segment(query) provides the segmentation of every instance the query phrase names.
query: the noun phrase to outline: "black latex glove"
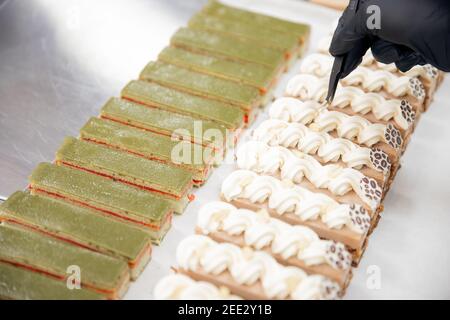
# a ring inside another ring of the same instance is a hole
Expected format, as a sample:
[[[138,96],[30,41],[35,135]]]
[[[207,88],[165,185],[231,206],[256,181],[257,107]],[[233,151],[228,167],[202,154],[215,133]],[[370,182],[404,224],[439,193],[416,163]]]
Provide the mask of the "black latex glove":
[[[360,64],[365,53],[370,47],[375,58],[379,61],[386,64],[395,63],[400,70],[405,72],[416,65],[430,64],[443,71],[450,72],[450,0],[351,0],[349,7],[345,10],[333,37],[330,49],[330,53],[334,56],[349,54],[344,66],[343,79]],[[372,5],[380,7],[381,29],[368,29],[367,22],[372,13],[367,13],[367,8]]]

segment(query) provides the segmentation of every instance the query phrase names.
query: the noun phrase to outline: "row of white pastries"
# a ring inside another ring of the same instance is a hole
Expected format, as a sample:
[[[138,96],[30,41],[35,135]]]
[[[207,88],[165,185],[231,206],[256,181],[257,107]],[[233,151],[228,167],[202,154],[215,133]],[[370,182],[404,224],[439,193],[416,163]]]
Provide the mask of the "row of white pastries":
[[[223,181],[221,192],[222,202],[213,202],[203,206],[198,215],[196,233],[181,242],[177,251],[177,273],[162,279],[155,288],[155,299],[334,299],[342,296],[352,277],[352,267],[357,265],[366,248],[368,238],[376,226],[383,208],[382,202],[398,170],[400,159],[423,112],[427,110],[440,83],[443,75],[431,66],[418,66],[403,74],[394,66],[377,63],[369,51],[360,67],[342,82],[331,105],[323,107],[333,59],[326,53],[330,39],[326,38],[319,46],[319,53],[310,55],[303,60],[300,73],[290,80],[285,91],[285,96],[276,100],[268,111],[269,118],[251,133],[251,140],[241,145],[236,154],[236,170]]]

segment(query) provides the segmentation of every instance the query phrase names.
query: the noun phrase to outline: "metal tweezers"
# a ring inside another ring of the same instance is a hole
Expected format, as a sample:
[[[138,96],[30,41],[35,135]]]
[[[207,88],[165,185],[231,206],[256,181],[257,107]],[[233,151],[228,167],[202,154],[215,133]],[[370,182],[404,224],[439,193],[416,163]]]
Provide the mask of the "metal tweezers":
[[[347,57],[347,54],[340,56],[336,57],[333,66],[332,71],[330,76],[330,80],[328,89],[328,93],[326,99],[326,103],[331,104],[334,98],[337,88],[339,81],[341,78]],[[359,0],[351,0],[348,7],[346,11],[349,13],[356,13],[359,5]]]

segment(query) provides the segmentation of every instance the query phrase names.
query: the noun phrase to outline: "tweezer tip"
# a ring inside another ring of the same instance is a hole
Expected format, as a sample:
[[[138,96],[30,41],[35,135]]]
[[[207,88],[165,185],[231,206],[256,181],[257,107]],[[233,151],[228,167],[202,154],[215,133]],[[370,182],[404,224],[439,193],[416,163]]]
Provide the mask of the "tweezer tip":
[[[320,106],[319,110],[322,111],[328,109],[329,104],[330,105],[328,101],[328,99],[327,99],[323,101]]]

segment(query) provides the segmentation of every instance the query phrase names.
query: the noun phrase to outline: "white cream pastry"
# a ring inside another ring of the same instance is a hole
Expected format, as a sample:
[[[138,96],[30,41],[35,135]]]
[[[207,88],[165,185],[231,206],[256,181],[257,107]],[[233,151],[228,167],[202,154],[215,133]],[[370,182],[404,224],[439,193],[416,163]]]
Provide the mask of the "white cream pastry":
[[[222,202],[210,202],[202,207],[199,212],[197,219],[197,227],[205,236],[215,232],[224,232],[230,236],[242,236],[246,245],[254,249],[259,250],[269,248],[272,253],[279,255],[285,260],[295,258],[302,261],[308,266],[313,266],[326,264],[337,270],[349,270],[351,267],[352,257],[343,244],[328,240],[322,240],[312,229],[302,226],[292,226],[277,219],[271,218],[266,211],[258,212],[243,209],[239,209],[228,203]]]
[[[392,124],[384,125],[385,124],[372,123],[366,119],[359,116],[350,116],[340,112],[326,110],[320,103],[311,101],[303,102],[294,98],[284,97],[276,100],[270,109],[269,114],[272,119],[278,119],[290,122],[301,123],[316,131],[327,133],[336,130],[338,137],[348,139],[365,146],[370,147],[379,142],[383,142],[398,150],[402,147],[403,141],[401,134]]]
[[[399,73],[409,77],[417,77],[428,82],[432,83],[436,82],[439,76],[439,73],[438,69],[429,64],[422,66],[415,66],[406,72],[402,72],[398,69],[394,63],[390,64],[385,64],[377,61],[374,57],[370,49],[369,49],[363,58],[361,64],[362,66],[369,67],[373,65],[377,68],[383,70],[393,73]],[[328,36],[323,38],[319,41],[317,51],[323,54],[329,55],[329,48],[332,40],[332,36]]]
[[[439,76],[439,70],[435,67],[429,64],[422,66],[418,65],[413,67],[409,70],[405,72],[399,70],[394,63],[390,64],[385,64],[377,61],[374,57],[370,49],[363,58],[362,65],[367,67],[373,65],[382,70],[388,71],[392,73],[399,73],[409,77],[416,77],[426,81],[432,83],[436,82]]]
[[[351,108],[353,112],[364,115],[371,112],[377,120],[384,121],[394,121],[398,126],[404,130],[408,130],[413,125],[415,118],[415,113],[411,105],[407,100],[391,99],[387,99],[378,93],[367,93],[359,88],[350,86],[346,87],[338,86],[335,97],[330,106],[341,109],[347,108]],[[318,102],[323,102],[325,98],[324,94],[327,90],[329,81],[325,78],[320,78],[311,74],[303,74],[295,77],[289,82],[286,94],[306,100],[312,99]],[[312,68],[313,64],[307,66]]]
[[[234,200],[245,200],[257,204],[267,203],[268,208],[281,216],[288,213],[294,214],[302,221],[308,221],[321,220],[329,229],[340,229],[347,227],[354,232],[362,235],[366,234],[371,225],[371,218],[367,211],[360,205],[356,205],[340,204],[333,199],[323,194],[314,193],[306,189],[287,182],[283,182],[271,176],[261,176],[251,171],[245,170],[237,170],[231,174],[224,180],[221,190],[222,195],[226,201],[230,202]]]
[[[384,90],[396,98],[400,98],[406,96],[410,96],[415,98],[421,102],[425,99],[426,94],[425,89],[421,81],[416,77],[411,77],[404,75],[397,75],[384,70],[374,70],[363,66],[359,66],[346,77],[340,81],[347,86],[360,86],[368,92],[377,92]],[[304,59],[302,66],[301,71],[319,78],[320,81],[314,86],[318,86],[320,82],[327,82],[328,80],[327,76],[330,72],[333,64],[333,59],[329,56],[321,54],[313,54]],[[299,86],[303,83],[298,77],[305,74],[301,74],[294,77],[288,84],[289,90],[300,90]],[[312,88],[311,83],[309,86]]]
[[[272,147],[263,142],[257,141],[249,141],[241,146],[238,150],[236,154],[237,165],[239,169],[249,170],[263,174],[276,175],[280,176],[282,180],[287,180],[299,184],[306,178],[310,182],[318,189],[328,189],[333,195],[340,196],[345,195],[353,191],[357,194],[360,199],[374,210],[379,206],[382,195],[382,189],[375,180],[367,177],[359,171],[351,168],[344,168],[336,164],[324,165],[320,164],[316,159],[302,152],[285,148],[280,146]],[[364,180],[368,178],[373,186],[374,194],[366,194]]]
[[[319,78],[316,76],[309,74],[299,74],[290,79],[287,85],[285,93],[289,97],[299,98],[303,101],[311,100],[319,103],[323,103],[326,99],[328,91],[327,78]],[[342,87],[338,86],[337,91]]]
[[[201,268],[202,271],[215,276],[219,276],[224,272],[228,272],[232,278],[234,282],[244,287],[260,283],[265,296],[270,299],[292,299],[296,297],[300,299],[337,299],[340,289],[338,284],[322,276],[314,276],[315,281],[307,280],[311,278],[301,269],[294,267],[286,267],[281,265],[267,253],[259,251],[254,251],[248,248],[243,249],[237,246],[227,243],[218,243],[203,235],[193,235],[183,240],[179,245],[176,252],[177,264],[183,269],[194,273]],[[300,286],[303,281],[306,281],[304,285]]]
[[[300,74],[307,74],[314,75],[321,78],[324,77],[329,77],[333,64],[333,58],[332,56],[320,53],[313,53],[306,56],[302,61],[300,67]]]
[[[303,101],[293,97],[282,97],[275,100],[269,109],[269,115],[271,119],[276,119],[283,120],[288,122],[299,123],[306,125],[313,122],[320,111],[325,108],[319,102],[312,100],[305,100]]]
[[[195,281],[185,275],[179,274],[174,274],[165,277],[158,282],[154,289],[154,299],[157,300],[241,300],[243,299],[235,295],[231,295],[227,288],[218,288],[210,283],[202,281]]]
[[[334,138],[327,133],[313,130],[309,128],[301,123],[290,123],[284,120],[290,120],[290,114],[295,112],[295,105],[283,104],[274,104],[269,112],[273,118],[263,122],[253,131],[252,136],[253,140],[264,142],[271,146],[282,146],[288,148],[296,149],[307,154],[316,155],[320,158],[323,163],[332,163],[341,160],[348,168],[360,169],[366,166],[382,173],[386,176],[390,174],[391,163],[387,154],[383,151],[377,148],[369,148],[360,146],[347,139],[341,138]]]

